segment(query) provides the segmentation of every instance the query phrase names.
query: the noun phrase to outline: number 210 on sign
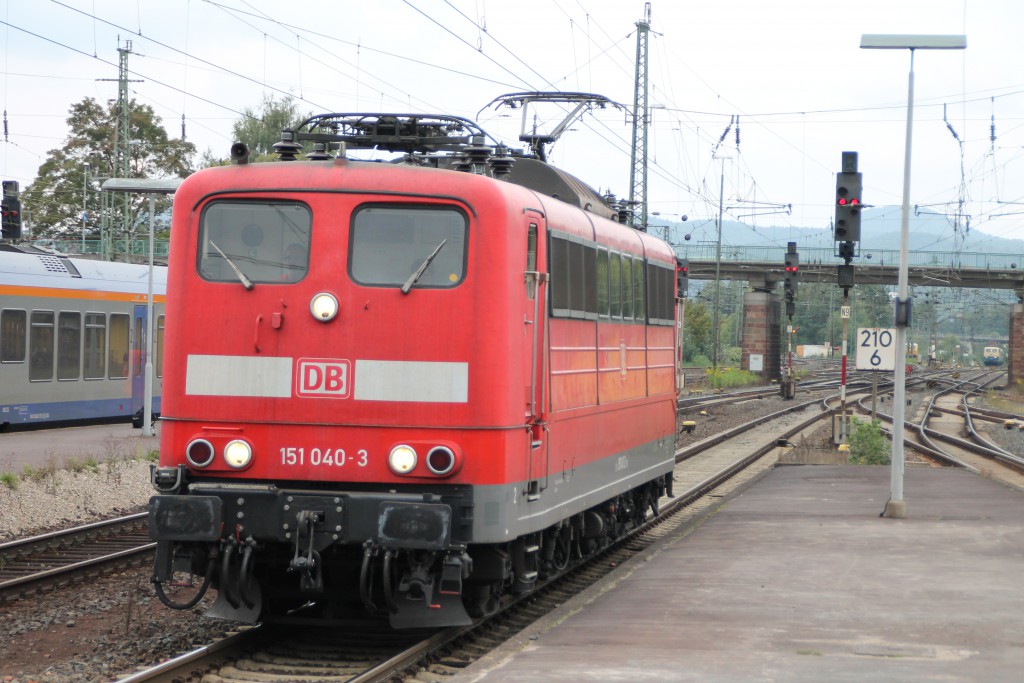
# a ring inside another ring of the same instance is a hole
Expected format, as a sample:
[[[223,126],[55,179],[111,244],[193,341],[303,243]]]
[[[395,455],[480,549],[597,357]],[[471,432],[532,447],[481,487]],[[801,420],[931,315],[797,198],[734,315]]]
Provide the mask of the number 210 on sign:
[[[883,370],[892,371],[895,367],[895,348],[896,330],[892,328],[857,328],[856,355],[856,368],[862,370]]]

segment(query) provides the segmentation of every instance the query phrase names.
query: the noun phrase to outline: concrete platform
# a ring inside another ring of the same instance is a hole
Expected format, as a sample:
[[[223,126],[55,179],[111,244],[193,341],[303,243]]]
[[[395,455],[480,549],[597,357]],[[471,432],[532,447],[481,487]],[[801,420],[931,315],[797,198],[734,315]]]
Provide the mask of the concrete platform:
[[[695,528],[632,560],[620,575],[574,599],[516,640],[447,681],[568,681],[834,682],[895,681],[1024,681],[1024,494],[960,470],[909,467],[905,473],[906,520],[879,518],[889,496],[890,468],[858,466],[788,466],[777,468]]]
[[[25,464],[37,469],[53,465],[62,469],[72,458],[82,463],[91,458],[101,462],[111,458],[140,457],[159,449],[160,421],[155,421],[154,436],[144,437],[141,429],[133,429],[129,423],[124,423],[23,431],[13,431],[0,434],[0,472],[21,473]]]

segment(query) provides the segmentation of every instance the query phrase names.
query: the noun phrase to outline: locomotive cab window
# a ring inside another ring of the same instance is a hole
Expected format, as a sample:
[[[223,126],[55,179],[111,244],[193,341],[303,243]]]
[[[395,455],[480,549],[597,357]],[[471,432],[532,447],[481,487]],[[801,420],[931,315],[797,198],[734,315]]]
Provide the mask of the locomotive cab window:
[[[210,203],[203,211],[198,258],[198,272],[205,279],[212,282],[286,284],[296,282],[304,278],[308,271],[312,215],[307,205],[291,202],[263,202],[223,200]]]
[[[355,210],[352,219],[349,250],[349,272],[353,281],[364,285],[401,287],[411,281],[411,288],[449,288],[458,285],[463,279],[465,272],[468,220],[463,212],[455,208],[419,205],[368,205]]]

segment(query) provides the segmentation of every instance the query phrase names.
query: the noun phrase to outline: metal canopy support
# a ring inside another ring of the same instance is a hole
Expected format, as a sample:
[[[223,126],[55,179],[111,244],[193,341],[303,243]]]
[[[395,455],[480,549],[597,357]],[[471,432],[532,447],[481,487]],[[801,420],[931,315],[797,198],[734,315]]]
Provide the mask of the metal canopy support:
[[[149,195],[149,232],[147,310],[146,353],[144,383],[143,434],[151,437],[154,433],[152,417],[152,405],[154,377],[153,356],[154,297],[153,288],[155,212],[155,201],[158,194],[166,195],[175,193],[181,183],[182,179],[164,179],[110,178],[103,183],[102,190],[106,192],[115,191],[124,192],[126,198],[132,193]]]

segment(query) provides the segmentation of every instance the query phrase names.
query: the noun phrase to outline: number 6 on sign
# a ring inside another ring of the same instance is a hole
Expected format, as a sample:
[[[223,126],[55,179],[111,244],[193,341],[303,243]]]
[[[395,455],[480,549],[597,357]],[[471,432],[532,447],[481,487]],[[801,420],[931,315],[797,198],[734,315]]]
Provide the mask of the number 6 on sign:
[[[856,347],[856,369],[861,370],[876,370],[893,371],[895,367],[895,332],[895,328],[857,328]]]

